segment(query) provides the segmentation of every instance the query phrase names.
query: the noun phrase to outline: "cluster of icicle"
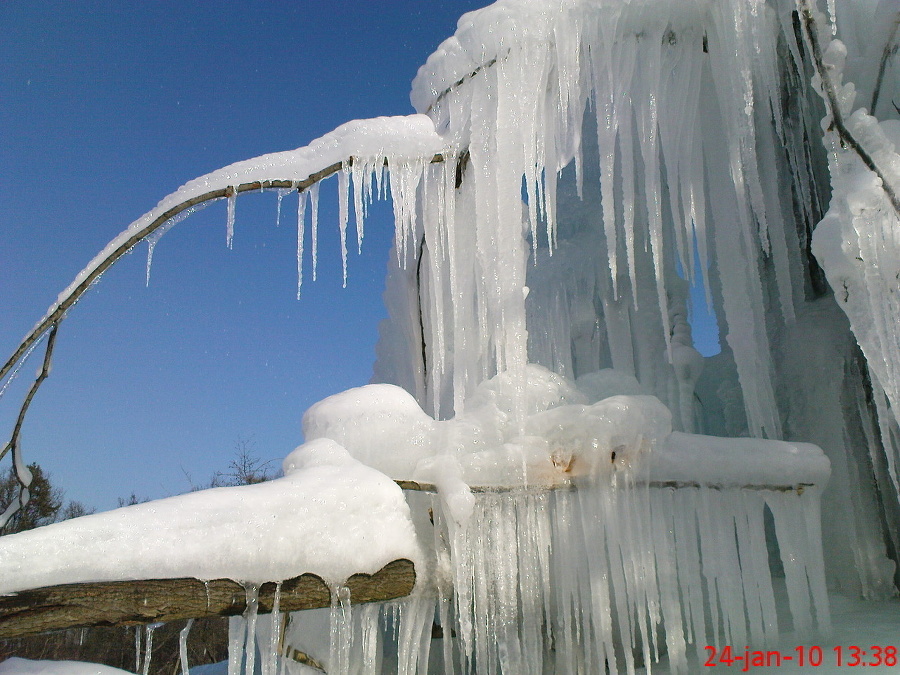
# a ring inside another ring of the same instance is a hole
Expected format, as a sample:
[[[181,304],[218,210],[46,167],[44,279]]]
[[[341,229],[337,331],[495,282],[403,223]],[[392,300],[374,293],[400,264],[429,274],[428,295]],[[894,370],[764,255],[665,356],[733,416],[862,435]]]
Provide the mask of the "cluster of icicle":
[[[764,333],[764,284],[760,274],[761,257],[772,259],[783,316],[793,316],[793,288],[785,238],[791,235],[783,223],[777,173],[758,170],[774,156],[783,128],[776,60],[779,23],[791,20],[762,1],[695,2],[582,2],[563,0],[544,4],[503,1],[463,17],[458,30],[421,69],[413,89],[413,102],[432,117],[439,132],[454,147],[467,150],[464,162],[435,169],[423,182],[423,230],[431,271],[431,345],[444,340],[451,355],[453,408],[458,411],[467,389],[495,372],[522,368],[527,358],[525,318],[527,238],[536,257],[540,245],[552,248],[556,240],[557,173],[574,159],[579,194],[584,188],[582,122],[586,113],[595,117],[605,252],[610,300],[626,297],[637,306],[643,256],[649,256],[655,287],[649,301],[658,306],[661,338],[669,349],[671,328],[667,282],[678,274],[665,249],[675,248],[678,264],[688,277],[709,267],[708,240],[715,243],[711,258],[730,268],[717,279],[752,435],[778,437],[781,429],[773,392],[770,348]],[[431,391],[442,392],[446,368],[439,345],[435,364],[428,364]],[[527,236],[522,237],[523,181],[527,205]],[[462,176],[460,188],[452,191],[452,176]]]
[[[432,583],[403,601],[352,607],[346,589],[335,585],[331,610],[257,617],[252,587],[248,592],[248,613],[231,619],[229,675],[252,674],[257,658],[262,675],[307,672],[306,667],[321,668],[330,674],[459,673],[540,675],[544,673],[649,673],[662,657],[672,673],[684,673],[707,658],[706,645],[775,645],[785,617],[777,613],[763,513],[771,511],[783,563],[794,635],[810,635],[814,629],[828,630],[827,592],[815,561],[820,554],[818,494],[734,489],[652,489],[630,472],[620,472],[610,484],[607,477],[586,489],[548,491],[525,489],[479,493],[473,516],[462,529],[442,510],[441,500],[421,494],[423,508],[432,503],[435,567]]]

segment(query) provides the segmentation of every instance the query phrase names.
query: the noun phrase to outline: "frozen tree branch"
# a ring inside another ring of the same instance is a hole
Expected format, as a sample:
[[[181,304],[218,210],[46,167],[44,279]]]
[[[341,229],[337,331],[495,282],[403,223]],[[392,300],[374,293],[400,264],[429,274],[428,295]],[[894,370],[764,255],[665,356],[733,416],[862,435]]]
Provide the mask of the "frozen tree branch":
[[[243,183],[236,186],[218,189],[195,196],[176,205],[161,214],[147,225],[134,233],[100,261],[92,271],[64,297],[60,298],[53,311],[35,326],[0,370],[0,385],[12,376],[37,343],[50,331],[44,366],[22,405],[11,440],[0,452],[0,459],[12,449],[14,458],[18,459],[18,439],[20,430],[29,406],[39,387],[49,374],[50,360],[57,330],[67,313],[99,278],[121,258],[176,216],[198,205],[244,192],[259,191],[266,189],[295,189],[299,192],[303,192],[322,180],[353,164],[353,156],[342,162],[337,162],[311,175],[302,181],[282,180],[268,180]],[[23,486],[18,505],[10,505],[0,517],[0,528],[27,500],[27,481],[20,476]],[[444,162],[444,155],[437,154],[432,157],[431,163]]]
[[[83,626],[118,626],[171,621],[179,619],[239,615],[246,610],[246,591],[244,586],[230,579],[218,579],[205,582],[197,578],[71,584],[35,589],[0,597],[0,639]],[[390,563],[374,574],[355,574],[346,581],[352,603],[357,604],[390,600],[408,595],[415,585],[416,575],[413,563],[404,558]],[[331,603],[331,590],[319,576],[305,574],[282,583],[278,610],[286,612],[328,607]],[[276,583],[270,582],[262,585],[259,591],[259,613],[272,612]]]
[[[823,58],[823,54],[818,37],[818,29],[810,0],[797,0],[800,14],[816,70],[820,77],[823,97],[826,101],[832,120],[832,127],[837,134],[843,146],[848,147],[858,155],[865,166],[873,172],[881,181],[881,186],[895,211],[900,215],[900,199],[882,170],[877,165],[871,156],[846,127],[840,108],[832,79]]]
[[[269,180],[244,183],[237,186],[214,190],[186,200],[169,209],[143,228],[135,233],[109,254],[66,296],[60,300],[56,308],[31,331],[0,370],[0,382],[7,377],[36,343],[51,327],[60,323],[67,313],[81,298],[88,289],[112,266],[139,243],[155,232],[173,218],[188,209],[203,203],[229,197],[234,194],[271,189],[295,189],[299,192],[303,192],[322,180],[335,174],[345,166],[353,166],[353,157],[343,162],[335,163],[301,181],[279,180]],[[430,161],[435,164],[444,161],[443,155],[437,154]]]

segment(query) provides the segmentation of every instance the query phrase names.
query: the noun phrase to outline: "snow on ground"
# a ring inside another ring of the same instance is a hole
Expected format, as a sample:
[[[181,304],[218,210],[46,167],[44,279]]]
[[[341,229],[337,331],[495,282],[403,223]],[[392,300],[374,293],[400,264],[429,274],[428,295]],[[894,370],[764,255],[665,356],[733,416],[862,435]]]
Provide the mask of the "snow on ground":
[[[108,666],[90,663],[70,661],[30,660],[16,657],[12,657],[0,663],[0,675],[120,675],[129,672]]]
[[[829,595],[832,612],[833,634],[829,637],[798,638],[791,632],[785,632],[782,641],[768,651],[778,650],[782,655],[796,657],[798,647],[802,646],[807,657],[816,655],[813,647],[821,647],[822,660],[819,666],[806,665],[801,667],[794,662],[783,662],[780,666],[762,667],[750,666],[745,672],[791,675],[795,673],[826,675],[859,671],[870,673],[900,673],[900,666],[879,666],[863,665],[875,662],[873,646],[879,646],[883,648],[900,646],[900,600],[866,601],[833,593]],[[0,664],[0,675],[114,675],[127,672],[102,665],[69,661],[34,661],[18,658],[10,658]],[[730,666],[722,664],[707,667],[694,662],[692,672],[714,675],[729,675],[742,672],[744,661],[737,661]],[[190,667],[190,675],[227,675],[227,662]],[[649,672],[659,675],[670,675],[667,664],[664,657],[660,664],[653,664]],[[867,650],[867,656],[856,666],[850,666],[854,661],[852,645]],[[782,584],[776,589],[779,608],[785,612],[786,595]],[[837,667],[835,647],[840,647],[844,665]],[[735,646],[734,656],[743,656],[746,645]],[[638,673],[648,673],[647,669],[640,669]],[[432,650],[440,650],[436,643]]]
[[[736,661],[730,666],[724,663],[708,666],[696,662],[692,663],[693,672],[721,675],[743,672],[789,675],[796,673],[823,675],[861,671],[868,673],[900,673],[900,618],[900,599],[868,601],[831,592],[829,598],[832,614],[832,633],[828,636],[802,637],[791,631],[784,631],[778,644],[771,647],[767,651],[777,651],[783,656],[792,656],[790,661],[782,660],[781,665],[772,665],[768,667],[746,666],[744,660]],[[775,587],[780,616],[787,613],[787,598],[783,583]],[[797,662],[800,646],[805,658],[817,658],[816,646],[821,649],[821,665],[811,665],[808,660],[802,667]],[[668,665],[664,658],[659,665],[654,665],[649,672],[660,675],[670,675]],[[733,656],[744,656],[747,645],[734,645]],[[876,656],[875,646],[881,647],[882,659]],[[852,646],[865,650],[865,655],[856,652]],[[838,667],[838,647],[843,661]],[[720,644],[716,659],[721,658],[721,648],[725,646]]]

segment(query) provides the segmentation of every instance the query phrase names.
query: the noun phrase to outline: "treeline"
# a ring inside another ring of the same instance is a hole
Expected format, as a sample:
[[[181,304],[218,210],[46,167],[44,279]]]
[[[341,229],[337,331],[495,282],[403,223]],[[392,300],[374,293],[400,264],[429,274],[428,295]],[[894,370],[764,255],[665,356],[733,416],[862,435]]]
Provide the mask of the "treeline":
[[[49,475],[35,462],[27,466],[32,475],[32,481],[29,487],[30,498],[26,506],[15,513],[0,531],[3,535],[24,531],[63,520],[93,513],[94,509],[88,507],[77,501],[64,501],[64,491],[51,484]],[[0,508],[4,508],[18,498],[20,486],[13,467],[9,467],[0,482]]]

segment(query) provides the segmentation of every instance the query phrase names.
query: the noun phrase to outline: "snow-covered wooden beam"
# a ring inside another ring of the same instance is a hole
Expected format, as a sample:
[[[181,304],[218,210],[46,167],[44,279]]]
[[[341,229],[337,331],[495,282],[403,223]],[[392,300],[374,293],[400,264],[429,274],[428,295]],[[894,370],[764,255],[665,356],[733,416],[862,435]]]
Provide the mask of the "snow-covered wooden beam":
[[[642,460],[643,465],[635,467],[628,480],[633,485],[659,489],[747,490],[802,494],[813,487],[825,488],[830,476],[830,462],[821,450],[813,444],[752,438],[725,438],[678,432],[673,432],[660,441]],[[558,474],[556,482],[530,486],[534,489],[590,489],[600,484],[588,473],[580,473],[577,469]],[[397,480],[398,485],[405,490],[437,493],[439,487],[427,481]],[[523,489],[521,485],[472,485],[468,488],[474,493],[503,492]]]
[[[119,626],[172,621],[182,619],[243,614],[247,606],[247,592],[244,586],[230,579],[202,580],[190,578],[70,584],[34,589],[0,597],[0,638],[11,638],[49,631],[86,626]],[[356,574],[347,579],[351,603],[356,604],[390,600],[408,595],[415,585],[416,573],[412,561],[401,559],[389,563],[374,574]],[[281,583],[279,603],[280,612],[329,607],[331,603],[331,589],[319,576],[305,574]],[[271,613],[277,584],[270,582],[259,587],[259,613]]]

